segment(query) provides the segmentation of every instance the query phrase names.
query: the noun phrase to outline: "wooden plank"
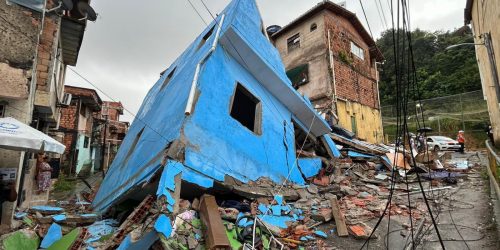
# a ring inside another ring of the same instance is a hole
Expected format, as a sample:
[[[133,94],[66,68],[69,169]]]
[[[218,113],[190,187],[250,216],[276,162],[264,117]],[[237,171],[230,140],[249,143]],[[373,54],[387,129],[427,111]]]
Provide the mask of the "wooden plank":
[[[347,236],[349,235],[347,227],[345,222],[345,218],[343,214],[340,209],[338,202],[336,198],[332,198],[330,199],[332,210],[332,212],[337,228],[338,235],[342,237]]]
[[[364,142],[356,140],[351,140],[340,136],[333,133],[329,133],[330,137],[335,141],[353,148],[372,154],[379,155],[383,155],[388,152],[388,151],[378,146]]]
[[[225,228],[223,224],[218,210],[218,206],[216,202],[215,197],[210,195],[203,195],[201,198],[199,211],[201,219],[206,228],[205,232],[206,248],[210,250],[218,249],[226,249],[230,250],[231,246],[226,233]]]
[[[178,214],[179,212],[179,205],[182,180],[181,178],[182,176],[182,172],[178,174],[174,177],[175,188],[172,196],[172,197],[175,201],[174,205],[173,206],[173,212],[174,216]]]

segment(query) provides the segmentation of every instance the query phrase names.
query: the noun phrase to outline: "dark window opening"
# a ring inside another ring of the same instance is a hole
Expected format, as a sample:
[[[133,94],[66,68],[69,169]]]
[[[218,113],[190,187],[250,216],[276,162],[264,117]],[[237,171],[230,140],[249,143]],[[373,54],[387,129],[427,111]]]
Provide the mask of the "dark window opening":
[[[318,24],[315,23],[311,24],[310,28],[310,32],[315,31],[317,29],[317,25]]]
[[[232,117],[244,126],[250,130],[257,134],[261,134],[261,104],[259,100],[240,84],[238,82],[233,98],[230,113],[231,117]]]
[[[292,86],[297,90],[300,86],[305,84],[309,82],[308,64],[304,64],[296,67],[287,71],[286,73],[288,77],[292,83]]]
[[[199,44],[197,48],[197,50],[201,48],[206,42],[209,39],[213,32],[215,27],[215,24],[202,38],[202,39]]]
[[[85,136],[84,139],[83,146],[84,148],[88,148],[89,146],[89,137]]]
[[[4,117],[5,115],[5,105],[4,104],[0,104],[0,118]]]
[[[161,92],[168,84],[173,76],[176,69],[176,66],[167,76],[160,89]]]
[[[298,48],[300,48],[300,33],[298,33],[287,39],[287,46],[288,52],[290,52]]]
[[[129,158],[130,158],[132,153],[134,152],[137,145],[141,137],[144,130],[144,128],[142,128],[138,134],[136,136],[131,146],[128,151],[126,156],[121,166],[124,167],[128,162]]]
[[[355,116],[351,116],[351,126],[352,130],[351,132],[355,134],[356,136],[358,132],[357,129],[357,123],[356,118]]]

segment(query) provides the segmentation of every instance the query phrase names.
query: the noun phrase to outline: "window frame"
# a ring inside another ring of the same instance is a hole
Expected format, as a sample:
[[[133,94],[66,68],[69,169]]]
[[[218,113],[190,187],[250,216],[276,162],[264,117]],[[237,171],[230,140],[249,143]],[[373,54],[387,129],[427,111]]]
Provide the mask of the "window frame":
[[[365,50],[360,46],[356,43],[352,41],[350,41],[351,53],[352,54],[356,56],[359,59],[364,61],[365,59]]]
[[[301,41],[300,32],[299,32],[295,34],[286,39],[287,45],[287,49],[288,53],[289,53],[301,47]]]
[[[315,32],[313,31],[317,30],[317,24],[316,23],[312,23],[310,26],[310,32]]]
[[[237,80],[231,97],[229,105],[229,116],[243,127],[249,131],[256,135],[262,135],[262,115],[263,111],[262,106],[262,101],[253,93],[244,86],[241,82],[238,81]],[[238,91],[238,90],[242,91],[244,95],[245,95],[251,99],[255,102],[255,113],[253,130],[241,123],[239,120],[232,116],[232,112],[236,95],[236,91]]]
[[[210,38],[214,32],[215,28],[215,25],[213,25],[203,36],[200,41],[197,47],[196,51],[197,51],[206,44],[206,43]]]
[[[175,66],[167,76],[163,82],[160,88],[160,92],[161,91],[169,84],[175,73],[177,67]]]

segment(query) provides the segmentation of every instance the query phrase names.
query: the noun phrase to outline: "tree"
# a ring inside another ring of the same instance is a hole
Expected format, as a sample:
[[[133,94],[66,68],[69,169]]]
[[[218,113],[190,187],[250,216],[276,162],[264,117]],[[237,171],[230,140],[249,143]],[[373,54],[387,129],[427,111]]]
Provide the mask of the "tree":
[[[481,89],[481,85],[479,73],[475,55],[475,51],[473,46],[462,46],[447,50],[445,48],[451,45],[462,43],[471,43],[475,42],[469,28],[465,26],[454,31],[440,32],[442,31],[430,32],[417,29],[411,32],[411,43],[413,51],[416,73],[419,89],[421,99],[425,99],[442,96],[451,95]],[[381,67],[379,88],[381,101],[382,105],[392,105],[396,104],[396,78],[393,33],[391,29],[383,32],[381,37],[377,41],[377,45],[384,55],[385,59],[385,64]],[[401,46],[404,32],[399,31]],[[409,54],[406,49],[405,54]]]

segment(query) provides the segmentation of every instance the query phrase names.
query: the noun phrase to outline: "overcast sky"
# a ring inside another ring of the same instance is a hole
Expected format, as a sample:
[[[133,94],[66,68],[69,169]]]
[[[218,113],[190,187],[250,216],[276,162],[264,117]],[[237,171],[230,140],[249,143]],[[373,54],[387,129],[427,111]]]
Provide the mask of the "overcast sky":
[[[92,1],[92,6],[100,16],[95,23],[88,23],[77,65],[74,69],[115,100],[121,101],[124,106],[135,114],[147,92],[159,78],[159,73],[168,67],[196,37],[206,26],[187,0],[145,0],[141,1],[121,0],[119,1]],[[451,30],[463,26],[463,11],[466,0],[410,0],[411,27],[432,31],[439,30]],[[277,24],[283,26],[317,4],[321,0],[257,0],[265,25]],[[378,37],[385,28],[382,20],[384,12],[388,24],[390,24],[389,0],[362,0],[374,36]],[[94,88],[68,69],[65,84],[91,88]],[[221,11],[231,0],[203,0],[214,14]],[[357,14],[367,28],[359,0],[347,0],[347,9]],[[190,0],[206,22],[210,23],[211,17],[199,0]],[[132,121],[134,117],[126,111],[121,120]],[[99,93],[102,99],[109,100],[104,93]],[[379,11],[377,2],[381,4],[383,11]]]

